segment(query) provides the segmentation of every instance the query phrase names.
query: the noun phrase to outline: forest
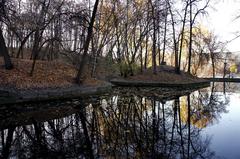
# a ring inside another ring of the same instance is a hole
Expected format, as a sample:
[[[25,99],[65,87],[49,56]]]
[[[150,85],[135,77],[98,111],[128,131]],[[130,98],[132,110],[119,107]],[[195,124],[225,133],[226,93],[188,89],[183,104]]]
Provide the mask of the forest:
[[[64,65],[69,64],[73,70],[74,82],[80,83],[87,78],[96,78],[100,71],[110,68],[115,68],[110,72],[117,72],[124,77],[132,76],[139,73],[141,74],[146,70],[151,70],[152,74],[157,74],[161,66],[168,65],[174,67],[174,73],[179,74],[183,71],[195,76],[204,74],[202,70],[206,70],[214,77],[218,68],[222,71],[224,57],[231,56],[226,49],[224,42],[220,41],[216,35],[201,24],[201,20],[208,15],[208,9],[212,7],[210,0],[124,0],[98,0],[94,1],[90,0],[85,1],[65,0],[10,0],[12,1],[1,0],[0,3],[0,30],[0,53],[3,57],[5,69],[10,70],[17,66],[13,63],[20,63],[24,60],[23,68],[28,71],[26,76],[32,77],[36,76],[35,68],[39,61],[45,61],[40,65],[44,65],[43,72],[46,70],[53,70],[59,65],[53,66],[47,64],[56,61]]]
[[[239,158],[240,136],[239,118],[240,88],[240,55],[237,47],[233,49],[228,44],[240,37],[239,27],[233,29],[226,27],[223,14],[216,15],[226,32],[233,32],[231,37],[226,36],[225,32],[220,33],[210,27],[206,19],[218,9],[218,13],[239,9],[237,1],[199,0],[0,0],[0,158],[7,159],[11,158],[22,159],[41,158],[39,159],[110,158],[211,159],[222,158],[234,159]],[[240,13],[232,15],[234,20],[239,22]]]

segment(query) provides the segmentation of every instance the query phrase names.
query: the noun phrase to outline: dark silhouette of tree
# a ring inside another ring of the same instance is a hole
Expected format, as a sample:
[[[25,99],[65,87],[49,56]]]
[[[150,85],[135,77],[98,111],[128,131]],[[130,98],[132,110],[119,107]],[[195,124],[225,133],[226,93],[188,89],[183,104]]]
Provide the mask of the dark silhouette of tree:
[[[9,53],[4,39],[3,34],[2,28],[0,26],[0,54],[4,57],[5,67],[5,68],[9,70],[13,68],[13,63],[12,65],[11,59],[9,55]],[[5,0],[1,0],[0,3],[0,22],[3,22],[6,15],[6,10],[5,8],[6,2]]]
[[[92,36],[93,30],[95,19],[97,13],[98,3],[99,5],[99,0],[96,0],[94,6],[92,13],[91,19],[88,27],[87,37],[85,42],[83,46],[83,51],[84,49],[81,61],[79,65],[78,72],[76,77],[76,81],[79,85],[81,82],[82,74],[85,66],[87,53],[88,53],[89,46]]]

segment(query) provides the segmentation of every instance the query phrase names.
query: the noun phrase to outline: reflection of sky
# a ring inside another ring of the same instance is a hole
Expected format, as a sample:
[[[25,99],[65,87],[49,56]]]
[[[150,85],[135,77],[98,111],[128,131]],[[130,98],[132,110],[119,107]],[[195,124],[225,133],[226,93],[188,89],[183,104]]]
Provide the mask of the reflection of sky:
[[[239,151],[240,145],[240,93],[237,94],[235,93],[227,95],[230,97],[230,102],[228,108],[227,106],[228,113],[226,114],[222,114],[222,118],[218,120],[220,121],[214,125],[211,126],[204,129],[204,132],[211,136],[212,136],[211,144],[210,149],[214,150],[215,151],[217,156],[224,157],[227,159],[240,159],[240,149]]]

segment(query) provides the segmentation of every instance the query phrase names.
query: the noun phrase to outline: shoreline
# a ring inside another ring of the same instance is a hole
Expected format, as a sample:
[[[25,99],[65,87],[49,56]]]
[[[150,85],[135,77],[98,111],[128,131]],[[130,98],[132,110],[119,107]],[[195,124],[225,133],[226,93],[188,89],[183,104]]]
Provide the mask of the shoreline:
[[[19,90],[11,90],[9,91],[5,89],[7,88],[2,89],[0,86],[0,105],[9,104],[16,104],[30,102],[48,101],[52,100],[67,99],[82,97],[90,95],[92,95],[104,93],[111,90],[113,85],[107,82],[104,82],[104,84],[100,86],[81,86],[75,85],[65,88],[67,87],[59,88],[51,88],[41,89]]]
[[[162,82],[150,81],[152,82],[146,81],[134,80],[116,79],[114,79],[110,80],[111,83],[118,86],[127,87],[154,87],[169,88],[180,89],[188,87],[189,88],[196,88],[201,87],[199,88],[206,86],[210,86],[210,81],[199,78],[199,81],[184,83],[180,83]]]
[[[95,95],[103,93],[106,93],[112,90],[113,87],[145,87],[154,88],[152,87],[159,88],[170,88],[179,90],[189,89],[193,89],[202,88],[210,86],[210,81],[205,80],[205,81],[201,80],[201,78],[199,82],[179,83],[169,83],[138,81],[134,81],[119,79],[113,79],[108,82],[105,81],[103,84],[96,86],[83,86],[73,85],[69,87],[56,88],[36,89],[27,89],[25,90],[9,88],[4,88],[0,87],[0,105],[9,104],[17,104],[29,102],[33,102],[46,101],[64,99],[70,99],[82,97],[91,95]]]

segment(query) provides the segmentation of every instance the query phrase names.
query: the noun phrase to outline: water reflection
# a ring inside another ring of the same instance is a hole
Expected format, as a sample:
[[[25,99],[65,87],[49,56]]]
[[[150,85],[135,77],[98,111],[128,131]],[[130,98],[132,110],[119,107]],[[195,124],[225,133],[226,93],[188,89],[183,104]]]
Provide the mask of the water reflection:
[[[118,89],[110,94],[83,99],[60,102],[30,105],[26,105],[20,109],[19,106],[6,107],[2,106],[0,116],[0,148],[1,154],[0,158],[7,158],[12,157],[21,159],[22,158],[164,158],[162,159],[182,158],[191,159],[204,158],[208,159],[216,156],[209,146],[211,138],[202,136],[201,133],[205,127],[219,120],[222,114],[227,112],[226,107],[230,101],[226,97],[215,91],[214,85],[210,90],[202,89],[190,94],[189,91],[170,92],[166,90],[165,92],[156,90],[146,91],[122,89]]]

